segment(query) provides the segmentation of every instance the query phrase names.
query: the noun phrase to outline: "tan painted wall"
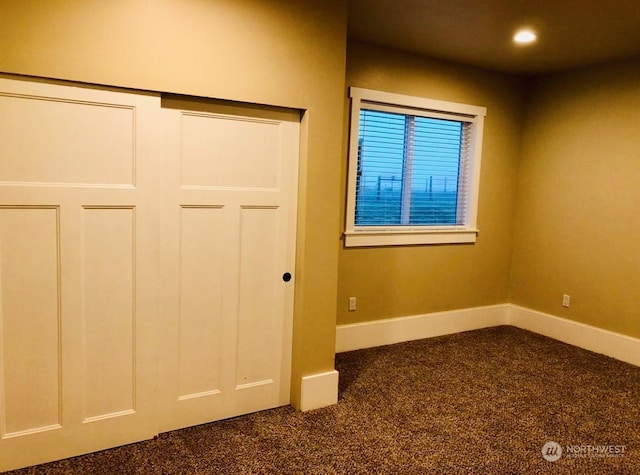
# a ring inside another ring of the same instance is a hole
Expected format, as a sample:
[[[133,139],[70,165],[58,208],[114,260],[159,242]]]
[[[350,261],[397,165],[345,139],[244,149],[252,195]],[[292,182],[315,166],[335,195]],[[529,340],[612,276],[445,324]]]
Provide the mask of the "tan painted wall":
[[[305,110],[300,179],[300,203],[294,329],[293,403],[298,404],[300,376],[333,369],[339,225],[344,75],[346,40],[346,5],[344,0],[167,0],[157,1],[121,0],[58,0],[51,2],[32,0],[0,0],[0,72],[39,76],[108,85],[292,107]]]
[[[522,161],[520,174],[510,297],[511,302],[620,333],[640,337],[640,101],[640,61],[636,60],[542,77],[533,83],[524,128]],[[571,294],[571,307],[565,310],[562,306],[562,294]]]
[[[479,236],[475,245],[401,246],[381,248],[341,248],[339,261],[338,323],[343,324],[507,302],[512,238],[523,104],[521,81],[511,77],[395,51],[349,42],[347,58],[347,85],[463,103],[487,107],[482,162],[478,218]],[[347,159],[346,155],[347,131],[345,126],[345,152],[342,170],[343,197],[346,189]],[[350,295],[358,298],[358,310],[348,313],[347,301]]]

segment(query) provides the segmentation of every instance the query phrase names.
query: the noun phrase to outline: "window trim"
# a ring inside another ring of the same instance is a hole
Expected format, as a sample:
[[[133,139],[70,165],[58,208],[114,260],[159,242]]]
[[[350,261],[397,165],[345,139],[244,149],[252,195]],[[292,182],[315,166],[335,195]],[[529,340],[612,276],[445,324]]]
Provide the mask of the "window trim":
[[[476,225],[483,130],[486,107],[477,106],[360,88],[350,87],[351,111],[348,181],[345,240],[345,247],[468,243],[475,243],[478,232]],[[450,119],[471,123],[469,150],[469,168],[465,221],[464,225],[446,226],[355,226],[356,191],[360,118],[360,109],[367,109],[367,104],[372,109],[419,116]]]

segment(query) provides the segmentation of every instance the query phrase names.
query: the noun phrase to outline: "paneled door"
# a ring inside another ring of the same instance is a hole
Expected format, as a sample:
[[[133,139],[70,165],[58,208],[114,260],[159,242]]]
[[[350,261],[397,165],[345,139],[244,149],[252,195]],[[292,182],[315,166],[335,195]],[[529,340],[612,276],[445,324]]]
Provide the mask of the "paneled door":
[[[157,237],[154,233],[156,171],[149,161],[153,155],[154,109],[158,109],[159,97],[0,77],[0,470],[62,458],[152,437],[157,432],[154,417],[155,333],[154,317],[157,313]]]
[[[289,400],[294,259],[295,250],[299,113],[229,104],[164,98],[162,105],[166,131],[165,178],[161,222],[161,284],[165,317],[161,366],[164,393],[165,431],[288,404]]]

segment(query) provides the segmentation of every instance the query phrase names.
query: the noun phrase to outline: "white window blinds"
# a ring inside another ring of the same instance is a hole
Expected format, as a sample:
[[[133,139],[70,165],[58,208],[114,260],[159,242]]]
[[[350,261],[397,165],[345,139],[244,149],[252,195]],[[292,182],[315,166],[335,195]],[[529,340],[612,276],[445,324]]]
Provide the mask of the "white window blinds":
[[[396,225],[401,226],[447,226],[463,224],[467,189],[466,170],[468,161],[466,144],[469,126],[467,122],[393,113],[361,108],[359,126],[358,163],[356,194],[355,225],[362,226]]]

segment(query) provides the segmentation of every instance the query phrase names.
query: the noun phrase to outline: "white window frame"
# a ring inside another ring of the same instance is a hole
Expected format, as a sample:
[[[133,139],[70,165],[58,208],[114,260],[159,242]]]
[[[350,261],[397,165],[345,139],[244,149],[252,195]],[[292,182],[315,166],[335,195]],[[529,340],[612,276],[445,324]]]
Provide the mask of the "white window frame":
[[[345,240],[345,247],[407,245],[472,243],[476,241],[478,230],[476,226],[483,130],[486,108],[482,107],[360,88],[350,87],[351,113],[349,159],[347,205]],[[360,116],[361,109],[371,109],[396,113],[468,122],[471,127],[470,133],[468,173],[467,178],[465,220],[462,225],[442,226],[355,226],[356,194]]]

